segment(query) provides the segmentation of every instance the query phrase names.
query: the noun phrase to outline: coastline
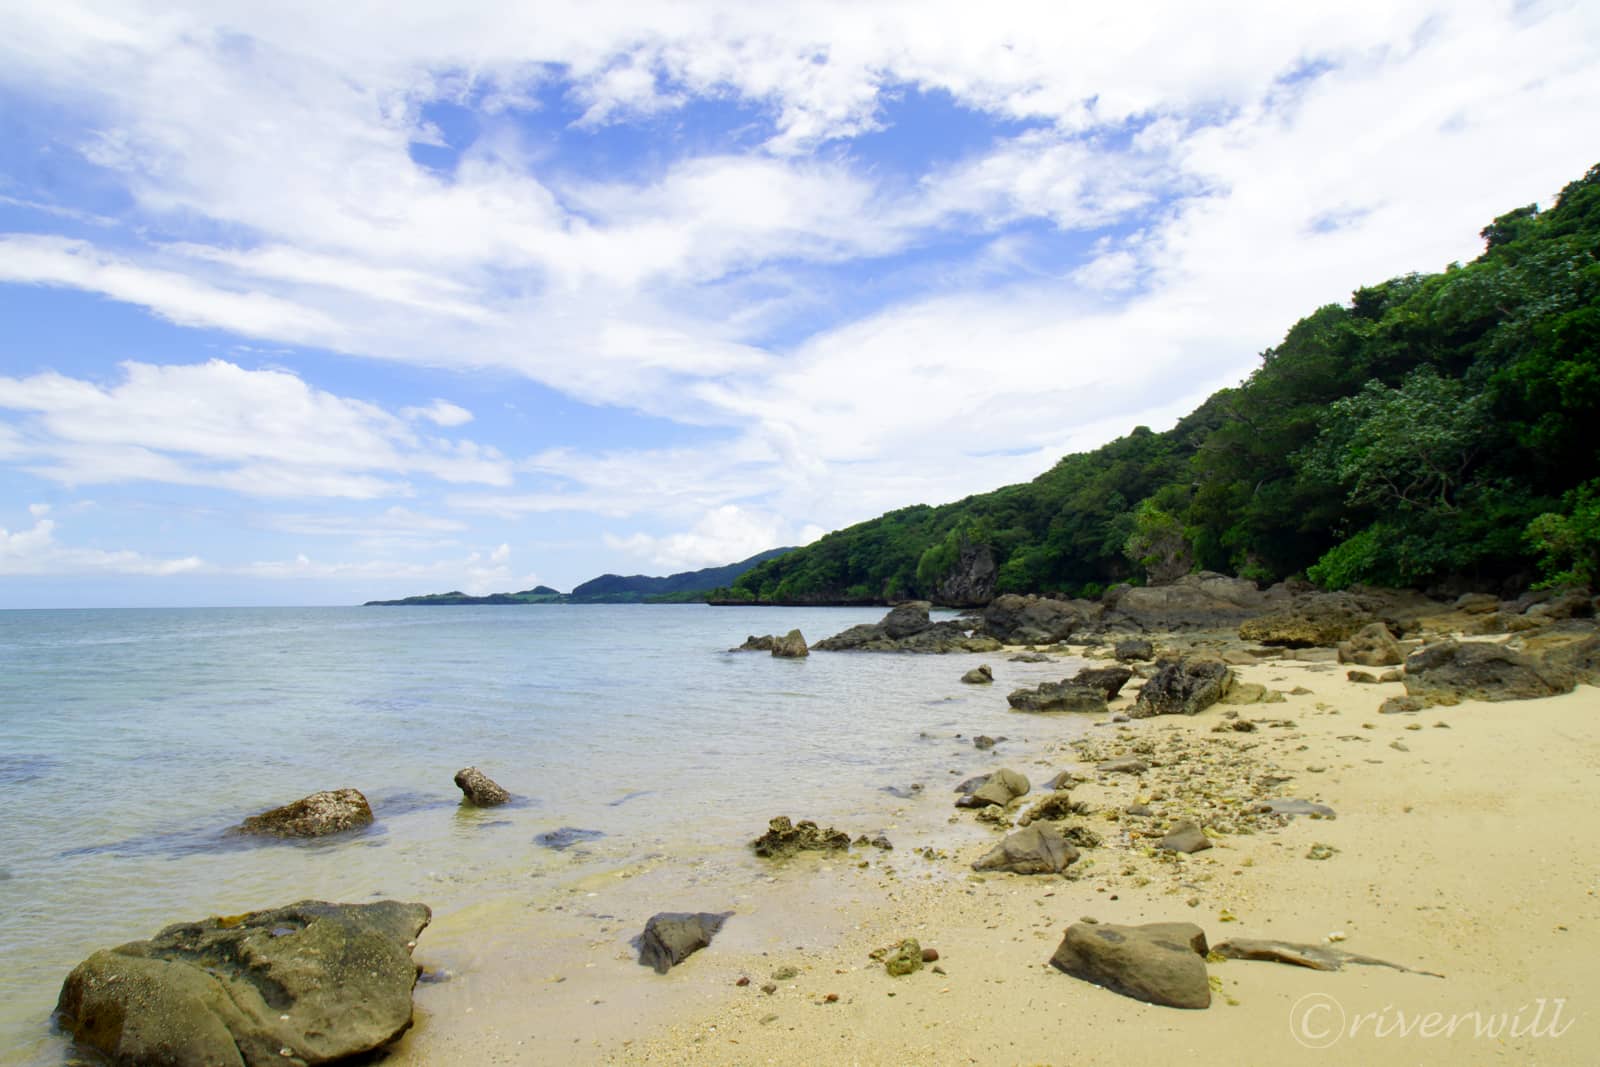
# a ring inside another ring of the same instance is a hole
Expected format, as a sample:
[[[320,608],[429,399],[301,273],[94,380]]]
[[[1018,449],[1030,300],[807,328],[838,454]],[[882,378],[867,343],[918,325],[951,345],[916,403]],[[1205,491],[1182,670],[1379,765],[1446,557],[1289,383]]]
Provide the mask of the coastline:
[[[1086,851],[1074,878],[973,873],[968,865],[1000,836],[954,807],[944,783],[930,783],[921,803],[884,807],[897,848],[881,858],[796,859],[757,875],[732,904],[739,913],[713,945],[661,979],[635,964],[623,946],[635,929],[608,905],[604,877],[580,899],[618,920],[554,918],[558,955],[498,968],[497,989],[471,993],[469,980],[418,989],[419,1026],[391,1054],[391,1062],[541,1062],[558,1050],[569,1063],[1116,1063],[1225,1052],[1232,1062],[1589,1063],[1600,1057],[1600,1013],[1592,1002],[1592,945],[1600,924],[1600,866],[1583,846],[1582,823],[1600,800],[1600,691],[1584,685],[1563,696],[1495,704],[1472,702],[1405,715],[1378,715],[1377,705],[1400,686],[1352,684],[1338,665],[1281,659],[1235,668],[1241,680],[1295,693],[1282,701],[1082,729],[1083,716],[1013,716],[1035,739],[990,755],[1040,781],[1056,769],[1086,770],[1078,759],[1154,743],[1159,765],[1146,780],[1102,774],[1075,788],[1107,846]],[[1261,961],[1209,963],[1222,988],[1208,1011],[1189,1012],[1143,1004],[1066,976],[1046,964],[1065,926],[1085,915],[1107,922],[1197,921],[1214,944],[1232,936],[1315,942],[1342,933],[1341,947],[1445,978],[1365,966],[1327,973]],[[1219,781],[1268,772],[1290,778],[1281,793],[1334,806],[1337,819],[1294,818],[1257,833],[1223,835],[1205,852],[1161,861],[1117,840],[1123,825],[1101,815],[1208,766]],[[938,950],[944,973],[891,978],[866,954],[909,935]],[[477,923],[458,915],[424,940],[424,963]],[[1420,1034],[1428,1012],[1459,1020],[1454,1036]],[[680,886],[661,907],[707,908],[693,886]],[[1232,713],[1264,724],[1251,733],[1212,731]],[[758,989],[783,964],[800,970],[769,996]],[[1477,1036],[1473,1016],[1502,1023],[1500,1037]],[[1335,1010],[1344,1022],[1330,1048],[1309,1047],[1327,1036]],[[1290,1020],[1296,1004],[1325,1004],[1320,1016]],[[1312,843],[1338,850],[1326,861],[1305,858]],[[925,845],[943,853],[930,861],[911,851]]]

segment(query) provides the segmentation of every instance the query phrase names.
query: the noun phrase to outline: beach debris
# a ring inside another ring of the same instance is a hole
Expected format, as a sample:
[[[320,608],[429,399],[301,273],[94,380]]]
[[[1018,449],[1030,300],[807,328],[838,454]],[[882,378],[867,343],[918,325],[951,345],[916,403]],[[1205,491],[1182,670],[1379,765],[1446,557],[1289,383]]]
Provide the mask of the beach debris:
[[[988,664],[982,664],[968,671],[961,678],[961,682],[969,684],[991,684],[993,680],[993,670]]]
[[[871,838],[864,834],[858,836],[854,842],[856,846],[864,847],[869,846],[878,848],[882,850],[892,850],[894,846],[884,833],[880,833]]]
[[[1117,641],[1113,647],[1113,657],[1120,662],[1148,661],[1153,659],[1155,655],[1154,645],[1150,640],[1142,638],[1131,638]]]
[[[1296,943],[1276,940],[1234,938],[1215,945],[1212,951],[1225,959],[1276,962],[1323,971],[1340,971],[1345,964],[1385,967],[1402,972],[1443,978],[1441,974],[1411,968],[1383,960],[1317,944]]]
[[[1018,826],[1025,826],[1036,820],[1062,820],[1070,815],[1084,815],[1089,813],[1089,806],[1085,802],[1072,800],[1069,790],[1057,790],[1043,797],[1017,819]]]
[[[774,983],[769,982],[764,984],[760,987],[762,992],[770,996],[776,993],[779,987]]]
[[[533,837],[536,844],[557,851],[564,851],[582,842],[601,839],[607,835],[603,831],[570,827],[564,826],[552,831],[543,832]]]
[[[1454,704],[1464,700],[1502,701],[1531,699],[1569,692],[1574,686],[1572,674],[1545,665],[1525,654],[1499,644],[1484,642],[1464,642],[1448,639],[1419,649],[1406,657],[1404,683],[1408,694],[1432,704]]]
[[[800,972],[798,968],[792,965],[784,965],[776,969],[770,976],[773,980],[781,982],[793,980],[799,976]]]
[[[1219,660],[1191,657],[1178,660],[1161,661],[1154,675],[1142,687],[1131,713],[1134,718],[1144,718],[1156,715],[1175,714],[1193,715],[1217,702],[1223,696],[1234,677],[1233,672]]]
[[[1212,848],[1212,843],[1198,823],[1191,819],[1183,819],[1172,824],[1166,833],[1157,844],[1157,848],[1173,852],[1192,853]]]
[[[1372,667],[1392,666],[1400,664],[1403,659],[1401,645],[1383,622],[1373,622],[1361,628],[1347,640],[1338,644],[1339,662]]]
[[[897,977],[908,975],[922,969],[924,964],[923,951],[918,941],[912,937],[903,940],[897,945],[883,951],[882,960],[886,971],[890,976]]]
[[[1211,992],[1204,960],[1208,947],[1204,932],[1196,924],[1179,922],[1145,924],[1136,926],[1081,922],[1070,925],[1049,963],[1065,973],[1146,1003],[1189,1009],[1203,1009],[1210,1005]]]
[[[989,775],[968,794],[957,800],[956,807],[980,808],[992,805],[1003,807],[1030,791],[1030,784],[1025,776],[1008,768],[1004,768]]]
[[[708,946],[733,912],[718,913],[658,913],[649,919],[637,941],[640,965],[651,966],[659,974],[664,974],[695,952]]]
[[[231,832],[242,834],[291,838],[305,838],[323,836],[369,825],[375,820],[369,803],[361,791],[351,788],[315,793],[288,804],[248,818]]]
[[[1102,688],[1062,680],[1058,682],[1044,682],[1033,688],[1020,688],[1008,694],[1007,701],[1013,710],[1029,712],[1106,712],[1107,708],[1107,699]]]
[[[782,858],[792,856],[802,851],[830,851],[847,849],[851,842],[849,834],[834,828],[820,829],[814,821],[808,820],[792,823],[788,817],[781,816],[770,819],[768,831],[750,843],[757,855],[766,858]]]
[[[976,871],[1006,871],[1024,875],[1060,873],[1079,858],[1079,851],[1048,823],[1036,823],[1008,836],[971,866]]]
[[[924,947],[921,953],[922,963],[929,964],[936,962],[940,959],[940,954],[937,949],[929,947]]]
[[[477,807],[490,807],[504,804],[512,798],[510,793],[474,766],[469,766],[458,771],[454,776],[454,782],[462,791],[466,802]]]
[[[780,638],[775,638],[771,648],[771,656],[781,658],[803,658],[809,655],[809,650],[800,629],[791,629],[787,634]]]
[[[373,1052],[399,1037],[412,1023],[412,992],[419,973],[410,951],[432,916],[427,905],[387,900],[360,905],[305,901],[282,908],[171,925],[151,939],[96,952],[68,974],[56,1007],[58,1025],[81,1046],[99,1051],[116,1063],[208,1064],[323,1063]]]
[[[1313,843],[1308,850],[1305,859],[1320,861],[1330,859],[1340,851],[1336,847],[1322,843]]]

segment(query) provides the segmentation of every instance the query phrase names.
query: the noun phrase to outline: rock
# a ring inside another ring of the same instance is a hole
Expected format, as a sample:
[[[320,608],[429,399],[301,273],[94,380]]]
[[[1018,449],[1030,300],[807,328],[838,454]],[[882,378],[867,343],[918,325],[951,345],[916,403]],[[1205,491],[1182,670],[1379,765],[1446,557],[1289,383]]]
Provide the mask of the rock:
[[[908,938],[904,940],[897,946],[884,955],[884,968],[890,976],[898,977],[911,974],[923,967],[923,950],[917,940]]]
[[[1044,783],[1044,787],[1056,791],[1067,790],[1076,785],[1081,784],[1088,779],[1069,771],[1064,771],[1059,772]]]
[[[986,663],[966,672],[962,677],[961,682],[969,684],[989,684],[993,682],[993,671]]]
[[[935,949],[929,947],[922,949],[922,959],[925,964],[937,962],[940,958],[939,952]]]
[[[1378,684],[1378,678],[1370,673],[1365,671],[1355,670],[1346,671],[1347,680],[1353,683],[1364,684]]]
[[[1203,930],[1191,923],[1155,923],[1138,926],[1079,922],[1069,926],[1050,963],[1065,973],[1135,999],[1154,1004],[1189,1009],[1208,1008],[1212,996],[1204,961],[1208,947]]]
[[[1522,634],[1511,641],[1510,646],[1539,662],[1551,677],[1570,678],[1576,683],[1600,686],[1600,633],[1591,622],[1567,622],[1533,633]]]
[[[96,952],[72,971],[64,982],[56,1008],[58,1025],[81,1046],[98,1051],[116,1064],[250,1067],[286,1063],[322,1063],[370,1053],[397,1039],[412,1024],[412,992],[419,972],[409,952],[432,916],[426,905],[386,901],[357,905],[304,901],[287,907],[170,926],[151,939]]]
[[[1072,800],[1070,792],[1065,789],[1059,789],[1047,796],[1043,797],[1018,819],[1018,825],[1025,826],[1036,820],[1058,820],[1074,814],[1082,814],[1088,807],[1081,802]]]
[[[291,803],[248,818],[232,832],[236,833],[287,838],[305,838],[323,836],[369,825],[374,821],[370,806],[362,793],[352,788],[315,793]]]
[[[1052,657],[1044,654],[1027,652],[1029,653],[1021,653],[1009,657],[1011,662],[1034,663],[1039,663],[1052,662]]]
[[[1388,714],[1411,713],[1423,710],[1427,705],[1420,699],[1409,696],[1393,696],[1384,700],[1378,709],[1380,714]]]
[[[759,636],[751,635],[747,637],[744,643],[731,651],[772,651],[776,638],[771,634]]]
[[[1007,644],[1049,644],[1064,641],[1076,631],[1090,627],[1099,620],[1102,611],[1098,605],[1079,600],[1070,601],[1034,596],[1003,594],[989,603],[983,614],[982,633]]]
[[[965,796],[969,796],[982,786],[987,783],[992,775],[985,774],[966,779],[954,787],[952,791]]]
[[[985,605],[992,599],[999,569],[990,546],[982,543],[974,544],[962,542],[958,556],[950,571],[936,583],[934,591],[939,603],[956,607],[973,607]]]
[[[1276,814],[1292,816],[1301,815],[1330,819],[1336,817],[1335,810],[1328,806],[1295,798],[1273,798],[1251,802],[1246,808],[1247,812],[1253,814]]]
[[[1440,977],[1432,972],[1418,971],[1379,959],[1347,952],[1324,945],[1296,943],[1271,940],[1233,938],[1213,946],[1212,951],[1225,959],[1277,962],[1322,971],[1339,971],[1346,964],[1381,966],[1404,972]]]
[[[1490,594],[1484,593],[1466,593],[1457,598],[1453,605],[1456,610],[1469,614],[1490,614],[1499,610],[1500,602],[1498,598]]]
[[[1155,655],[1153,643],[1147,639],[1139,638],[1133,638],[1115,642],[1113,654],[1115,659],[1121,662],[1146,661],[1153,659]]]
[[[1191,819],[1185,819],[1172,824],[1168,831],[1157,844],[1157,848],[1180,853],[1193,853],[1214,847],[1198,823]]]
[[[1339,662],[1366,666],[1391,666],[1400,664],[1404,659],[1401,647],[1386,625],[1380,622],[1375,622],[1362,627],[1351,638],[1338,644]]]
[[[1061,711],[1084,712],[1104,712],[1108,710],[1107,701],[1103,689],[1075,684],[1068,681],[1042,683],[1034,689],[1020,689],[1012,691],[1007,698],[1008,703],[1014,710],[1032,712],[1054,712]]]
[[[658,913],[648,920],[638,942],[640,964],[653,967],[658,974],[666,974],[669,970],[700,949],[707,946],[733,912],[718,913]]]
[[[1403,681],[1403,672],[1396,670],[1386,671],[1377,678],[1378,682],[1383,683],[1398,683]]]
[[[1531,657],[1502,645],[1482,642],[1460,642],[1450,639],[1415,650],[1406,658],[1404,683],[1408,694],[1433,704],[1453,704],[1465,700],[1504,701],[1536,698],[1567,692],[1573,688],[1573,677],[1547,667]]]
[[[1221,661],[1198,658],[1187,658],[1175,661],[1162,661],[1157,671],[1144,685],[1130,714],[1135,718],[1166,714],[1195,714],[1221,699],[1232,682],[1234,673]]]
[[[1078,851],[1047,823],[1037,823],[1008,836],[990,851],[971,865],[977,871],[997,870],[1029,875],[1034,874],[1059,873],[1080,857]]]
[[[893,607],[880,623],[889,638],[897,640],[909,637],[928,629],[932,624],[929,617],[930,603],[926,601],[909,601]]]
[[[860,624],[817,642],[811,648],[815,651],[898,651],[924,653],[979,652],[996,652],[1002,647],[994,638],[969,633],[978,624],[970,618],[931,622],[928,618],[929,602],[919,601],[897,605],[877,624]]]
[[[1269,600],[1252,582],[1211,572],[1186,575],[1169,585],[1124,589],[1114,597],[1108,590],[1107,598],[1109,602],[1104,621],[1108,627],[1125,627],[1150,632],[1196,628],[1213,629],[1236,625],[1250,616],[1262,612]]]
[[[1234,680],[1218,702],[1225,705],[1238,706],[1262,703],[1284,702],[1283,694],[1258,683],[1253,683]]]
[[[1370,611],[1353,595],[1345,593],[1325,593],[1300,599],[1289,609],[1247,620],[1239,626],[1238,633],[1241,639],[1269,645],[1297,648],[1333,646],[1347,640],[1372,621]]]
[[[1142,760],[1135,757],[1120,757],[1100,762],[1096,766],[1096,770],[1101,773],[1118,773],[1141,774],[1146,773],[1150,767]]]
[[[997,742],[996,739],[987,735],[979,735],[973,739],[973,746],[981,751],[984,750],[992,749]]]
[[[1107,701],[1116,699],[1124,685],[1133,677],[1133,671],[1126,667],[1117,666],[1113,667],[1084,667],[1070,680],[1070,684],[1101,690]]]
[[[802,658],[808,656],[808,649],[800,629],[791,629],[787,634],[780,638],[775,638],[771,650],[771,656],[782,658]]]
[[[819,829],[815,821],[805,820],[793,825],[787,817],[776,817],[769,821],[769,831],[750,843],[757,856],[768,858],[785,858],[803,851],[830,851],[847,849],[851,843],[849,835],[833,828]]]
[[[968,795],[957,801],[957,807],[979,808],[994,805],[1004,807],[1013,800],[1028,793],[1030,789],[1028,778],[1007,768],[995,772],[989,776]]]
[[[552,831],[543,832],[534,836],[534,841],[541,846],[557,851],[564,851],[581,842],[603,839],[606,835],[602,831],[564,826]]]
[[[476,807],[490,807],[503,804],[511,800],[511,794],[472,765],[455,773],[454,782],[463,792],[465,801]]]

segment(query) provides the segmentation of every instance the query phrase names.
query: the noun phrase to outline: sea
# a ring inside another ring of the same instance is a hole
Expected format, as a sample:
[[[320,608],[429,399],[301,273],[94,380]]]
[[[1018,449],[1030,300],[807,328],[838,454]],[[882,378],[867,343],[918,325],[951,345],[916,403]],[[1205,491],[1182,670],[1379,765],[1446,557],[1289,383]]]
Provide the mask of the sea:
[[[396,1062],[448,1062],[438,1051],[454,1013],[515,994],[536,1023],[515,1042],[546,1040],[599,1059],[616,1022],[586,1022],[552,998],[543,1014],[533,986],[579,977],[584,994],[629,985],[660,999],[663,979],[629,961],[629,941],[653,910],[734,910],[748,921],[727,926],[736,943],[829,938],[833,911],[795,906],[843,875],[777,877],[747,846],[777,814],[933,845],[981,831],[950,825],[953,783],[1001,762],[970,745],[973,734],[1010,735],[1011,750],[1046,727],[1006,709],[1006,690],[1072,674],[1076,663],[1019,664],[988,655],[817,653],[797,661],[731,650],[750,635],[801,630],[809,642],[881,617],[883,609],[535,605],[513,606],[0,611],[0,1066],[75,1063],[50,1018],[64,976],[92,951],[151,936],[168,924],[316,899],[358,902],[386,897],[428,903],[436,924],[420,941],[419,1025]],[[313,842],[259,842],[228,833],[246,817],[323,789],[360,788],[377,816],[372,828]],[[452,775],[473,764],[516,795],[512,805],[482,810],[464,806]],[[994,663],[1001,685],[964,686],[960,675],[980,662]]]

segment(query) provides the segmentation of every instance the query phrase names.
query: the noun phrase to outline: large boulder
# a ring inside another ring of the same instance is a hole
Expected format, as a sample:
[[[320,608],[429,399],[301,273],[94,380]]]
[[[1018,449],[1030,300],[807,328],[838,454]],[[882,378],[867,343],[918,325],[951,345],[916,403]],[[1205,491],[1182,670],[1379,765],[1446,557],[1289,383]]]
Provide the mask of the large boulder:
[[[732,652],[747,651],[764,651],[771,652],[777,639],[773,635],[749,635],[743,644],[728,651]]]
[[[982,664],[968,671],[962,676],[961,681],[967,684],[991,684],[993,680],[992,668],[986,664]]]
[[[1045,682],[1032,689],[1024,688],[1012,691],[1007,697],[1008,703],[1014,710],[1032,712],[1051,712],[1062,711],[1085,712],[1103,712],[1108,710],[1105,692],[1099,688],[1063,681],[1059,682]]]
[[[787,634],[779,638],[774,638],[771,653],[772,657],[787,658],[805,658],[808,654],[808,648],[800,629],[791,629]]]
[[[506,803],[512,798],[510,793],[474,766],[469,766],[455,773],[454,783],[462,790],[465,802],[478,807],[491,807]]]
[[[1268,599],[1252,582],[1211,572],[1202,572],[1185,576],[1168,585],[1122,589],[1108,606],[1105,618],[1107,625],[1150,631],[1200,628],[1211,629],[1233,626],[1265,609]]]
[[[1029,595],[1004,594],[991,601],[983,613],[982,633],[1006,644],[1045,644],[1064,641],[1076,631],[1097,623],[1100,613],[1100,606],[1084,601],[1069,601]]]
[[[664,974],[695,952],[708,945],[733,912],[717,913],[658,913],[650,918],[638,940],[640,965],[651,966],[659,974]]]
[[[1130,638],[1114,642],[1114,658],[1120,662],[1148,661],[1154,659],[1155,655],[1154,645],[1149,639],[1141,638]]]
[[[897,640],[912,636],[929,628],[932,624],[928,614],[932,604],[926,601],[910,601],[894,606],[880,623],[889,638]]]
[[[1339,662],[1365,666],[1390,666],[1400,664],[1404,658],[1401,646],[1384,623],[1374,622],[1361,628],[1347,640],[1338,644]]]
[[[412,1023],[412,991],[419,971],[409,954],[432,915],[426,905],[388,901],[356,905],[306,901],[288,907],[170,926],[151,939],[96,952],[72,971],[63,984],[56,1010],[59,1026],[80,1045],[97,1051],[116,1065],[203,1067],[258,1067],[285,1063],[320,1064],[371,1053],[398,1038]]]
[[[1015,799],[1028,793],[1031,787],[1025,776],[1008,768],[1004,768],[987,776],[969,793],[956,802],[958,807],[977,808],[1008,805]]]
[[[1244,621],[1237,630],[1241,639],[1268,645],[1295,648],[1335,646],[1351,637],[1374,620],[1372,606],[1356,595],[1348,593],[1322,593],[1297,599],[1291,608]]]
[[[1100,690],[1108,701],[1116,698],[1125,684],[1133,677],[1133,670],[1122,666],[1108,666],[1104,667],[1083,667],[1071,680],[1071,684],[1093,688]]]
[[[971,866],[978,871],[996,870],[1022,874],[1059,873],[1079,858],[1079,853],[1056,829],[1047,823],[1033,823],[1026,828],[1008,836]]]
[[[286,838],[305,838],[323,836],[369,825],[374,821],[370,805],[362,793],[352,787],[338,790],[318,792],[291,803],[245,819],[233,832],[240,834]]]
[[[1129,997],[1154,1004],[1189,1009],[1209,1008],[1211,991],[1204,960],[1208,948],[1204,932],[1192,923],[1154,923],[1137,926],[1079,922],[1069,926],[1050,963],[1065,973]]]
[[[1541,663],[1552,677],[1570,678],[1577,683],[1600,686],[1600,631],[1590,622],[1568,622],[1534,632],[1520,635],[1509,642],[1510,646]]]
[[[1485,642],[1464,642],[1448,639],[1413,651],[1405,660],[1404,683],[1408,694],[1433,704],[1454,704],[1464,700],[1501,701],[1530,699],[1563,693],[1573,689],[1573,677],[1503,645]]]
[[[785,858],[803,851],[831,851],[848,849],[851,839],[849,834],[831,827],[821,830],[814,821],[804,820],[793,824],[787,816],[770,819],[768,831],[750,843],[757,856],[768,858]]]
[[[1233,672],[1220,661],[1201,658],[1186,658],[1161,662],[1156,673],[1142,686],[1130,716],[1137,718],[1168,714],[1193,715],[1217,702],[1226,692],[1233,679]]]

